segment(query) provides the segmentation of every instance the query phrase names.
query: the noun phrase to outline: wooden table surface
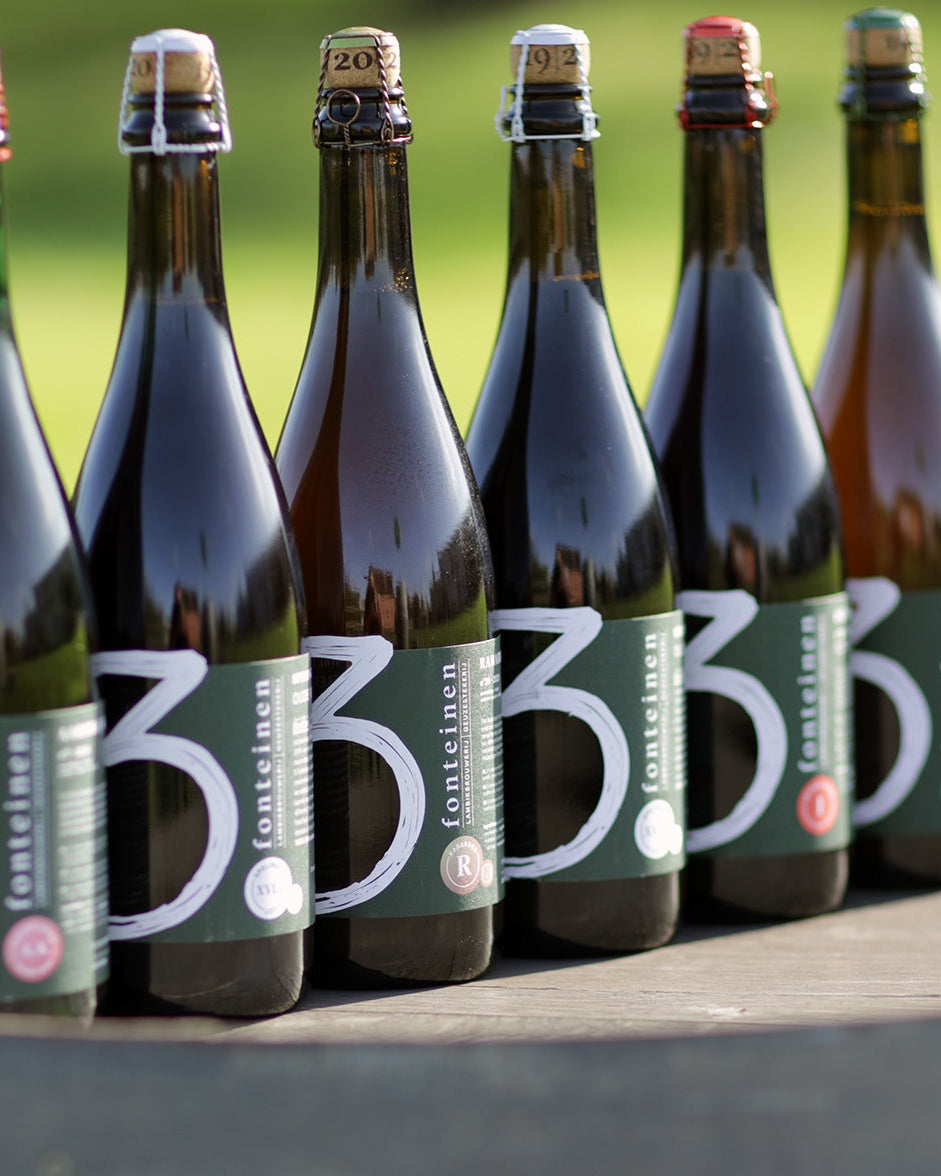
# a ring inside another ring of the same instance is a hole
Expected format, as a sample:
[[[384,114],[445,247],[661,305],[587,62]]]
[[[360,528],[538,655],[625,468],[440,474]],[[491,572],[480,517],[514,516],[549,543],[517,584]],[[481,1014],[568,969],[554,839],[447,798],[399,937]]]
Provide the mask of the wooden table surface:
[[[776,925],[684,927],[674,944],[636,956],[562,963],[499,959],[486,977],[471,984],[387,993],[307,991],[296,1011],[253,1024],[206,1019],[99,1020],[89,1031],[24,1017],[0,1020],[0,1172],[50,1176],[227,1173],[475,1173],[484,1166],[515,1173],[626,1171],[657,1165],[670,1172],[933,1172],[941,1167],[941,893],[853,893],[842,911],[813,919]]]
[[[848,907],[832,915],[778,925],[684,928],[675,942],[654,951],[619,958],[561,963],[499,959],[486,977],[468,985],[388,994],[308,992],[296,1012],[264,1023],[224,1030],[224,1039],[259,1042],[488,1042],[620,1040],[669,1035],[695,1035],[941,1017],[941,894],[933,893],[876,901],[863,893],[853,893]]]

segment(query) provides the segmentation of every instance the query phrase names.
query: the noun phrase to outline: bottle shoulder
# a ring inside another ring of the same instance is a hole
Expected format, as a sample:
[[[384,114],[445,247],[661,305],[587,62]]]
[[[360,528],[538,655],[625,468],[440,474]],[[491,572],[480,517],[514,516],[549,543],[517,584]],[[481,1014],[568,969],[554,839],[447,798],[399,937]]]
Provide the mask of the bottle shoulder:
[[[494,352],[468,434],[468,452],[480,489],[494,554],[498,601],[503,608],[541,604],[576,591],[600,606],[618,609],[629,601],[645,599],[651,612],[669,608],[672,598],[671,535],[657,470],[642,420],[620,360],[603,302],[581,283],[578,288],[539,283],[539,290],[517,304],[511,288]]]
[[[681,435],[689,445],[697,435],[714,434],[719,445],[723,437],[730,454],[740,453],[744,459],[766,448],[795,447],[822,454],[822,445],[806,390],[776,299],[766,282],[753,271],[728,269],[684,274],[675,310],[645,408],[645,416],[656,450],[661,456],[680,442]]]
[[[163,648],[174,617],[184,606],[214,614],[203,618],[203,631],[227,627],[235,634],[265,629],[276,615],[289,637],[272,641],[273,655],[297,651],[298,626],[293,543],[286,507],[268,449],[247,394],[226,322],[206,309],[174,308],[170,313],[126,317],[115,363],[73,497],[76,522],[86,548],[106,644]]]
[[[18,535],[21,543],[38,545],[47,535],[55,546],[70,540],[69,511],[60,479],[32,402],[15,345],[11,338],[0,336],[0,502],[0,526],[10,529],[2,549],[5,558],[0,561],[0,575]]]
[[[484,481],[500,447],[511,434],[516,445],[524,445],[528,459],[576,468],[605,452],[643,448],[643,428],[636,402],[619,354],[603,300],[583,283],[540,283],[529,293],[518,284],[508,295],[495,346],[468,431],[468,448],[478,480]]]
[[[89,662],[95,627],[85,566],[65,495],[34,410],[12,338],[0,337],[0,552],[0,713],[23,713],[82,703],[93,698]]]
[[[673,320],[645,411],[660,464],[676,530],[683,587],[747,587],[763,600],[793,589],[807,596],[806,584],[815,583],[817,595],[842,586],[839,511],[822,438],[773,294],[757,274],[725,272],[684,275]]]
[[[467,438],[468,454],[484,499],[525,497],[529,508],[547,513],[566,509],[564,503],[590,504],[599,526],[632,520],[657,487],[656,466],[645,428],[629,387],[621,374],[616,354],[612,352],[607,366],[599,354],[557,366],[548,359],[527,364],[518,379],[486,384]],[[508,404],[502,415],[488,413],[485,395],[497,402],[502,392]]]
[[[867,257],[850,255],[836,312],[812,392],[843,507],[848,572],[852,575],[888,575],[906,587],[921,588],[941,585],[941,296],[933,270],[904,248]]]
[[[151,317],[141,307],[126,315],[113,367],[76,489],[76,510],[86,519],[92,498],[122,496],[130,483],[137,482],[145,496],[153,486],[170,495],[178,493],[189,501],[192,513],[221,494],[231,496],[233,510],[256,499],[274,506],[273,477],[270,455],[248,396],[227,322],[205,307],[176,306]]]
[[[832,323],[811,394],[826,434],[834,427],[837,416],[851,407],[843,402],[855,401],[857,411],[871,411],[884,402],[888,427],[917,427],[927,414],[941,418],[941,289],[928,256],[902,242],[899,247],[868,254],[861,252],[849,253]]]
[[[464,447],[437,376],[414,300],[386,292],[374,299],[349,301],[331,296],[319,299],[301,371],[277,448],[276,463],[290,507],[308,596],[312,633],[381,632],[400,647],[484,639],[488,633],[486,615],[493,580],[480,503]]]
[[[420,492],[417,484],[443,479],[441,494],[465,498],[468,491],[462,444],[433,361],[416,304],[392,295],[352,313],[330,300],[319,301],[301,369],[276,450],[276,463],[289,501],[295,498],[303,482],[317,470],[328,471],[337,480],[343,495],[373,500],[377,505],[401,491],[406,496]]]

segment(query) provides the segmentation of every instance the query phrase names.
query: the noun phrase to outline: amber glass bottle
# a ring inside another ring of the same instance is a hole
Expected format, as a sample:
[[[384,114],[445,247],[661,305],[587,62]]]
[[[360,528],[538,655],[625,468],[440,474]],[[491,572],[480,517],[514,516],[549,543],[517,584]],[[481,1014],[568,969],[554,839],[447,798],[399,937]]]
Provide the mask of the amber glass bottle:
[[[862,12],[847,21],[847,79],[839,100],[846,117],[849,210],[845,270],[836,314],[812,395],[828,447],[844,518],[848,587],[854,606],[851,664],[855,687],[857,800],[854,868],[861,879],[915,878],[941,880],[941,753],[935,733],[941,713],[935,633],[941,623],[941,298],[930,254],[925,211],[920,121],[928,105],[918,20],[909,13],[881,8]]]
[[[134,41],[122,105],[121,145],[131,156],[127,289],[117,356],[75,492],[76,517],[88,554],[104,649],[95,659],[106,707],[112,951],[111,1008],[120,1011],[187,1011],[244,1016],[277,1013],[296,1003],[303,982],[305,934],[312,907],[309,659],[299,651],[304,619],[296,557],[284,498],[240,373],[229,327],[221,264],[218,215],[217,152],[228,148],[228,127],[212,42],[196,34],[170,29]]]
[[[96,1008],[96,989],[106,979],[108,963],[104,782],[100,754],[103,714],[93,684],[90,658],[94,632],[90,589],[71,515],[30,398],[13,330],[6,279],[5,201],[0,190],[0,744],[4,766],[0,832],[0,1012],[63,1014],[90,1020]],[[0,82],[0,174],[11,155],[6,107]]]
[[[480,486],[493,553],[503,665],[507,867],[504,944],[508,952],[552,955],[647,948],[669,940],[677,920],[685,818],[681,614],[675,610],[669,522],[654,460],[617,352],[604,302],[596,241],[592,141],[597,135],[587,81],[589,45],[584,32],[547,24],[516,34],[510,45],[514,79],[498,123],[511,143],[509,266],[503,315],[493,356],[468,435],[468,452]]]
[[[758,32],[734,18],[716,16],[686,28],[687,71],[680,113],[685,139],[684,222],[681,273],[675,311],[647,405],[647,422],[661,463],[676,530],[687,635],[689,818],[686,904],[690,914],[721,909],[761,916],[801,916],[834,908],[841,900],[846,886],[851,781],[847,668],[847,625],[838,506],[824,447],[785,332],[773,287],[766,238],[762,168],[762,133],[775,108],[758,63]]]
[[[433,367],[419,312],[411,250],[406,146],[412,136],[400,75],[398,43],[392,34],[366,28],[343,30],[324,39],[314,135],[320,154],[320,257],[312,325],[299,379],[276,453],[295,526],[309,607],[315,697],[312,726],[315,766],[317,909],[312,977],[317,984],[376,986],[471,979],[485,970],[492,955],[494,906],[502,891],[502,788],[499,717],[499,654],[488,633],[493,574],[480,504],[460,438]]]

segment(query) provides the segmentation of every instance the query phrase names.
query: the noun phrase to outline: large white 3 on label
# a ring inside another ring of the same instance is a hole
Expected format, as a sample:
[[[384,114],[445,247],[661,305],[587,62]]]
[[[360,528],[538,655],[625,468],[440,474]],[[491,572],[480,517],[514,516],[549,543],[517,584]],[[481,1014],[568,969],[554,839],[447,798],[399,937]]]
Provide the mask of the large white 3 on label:
[[[376,752],[392,770],[399,793],[399,821],[389,847],[366,877],[347,886],[316,894],[316,914],[324,914],[341,911],[361,904],[383,892],[401,872],[415,848],[424,822],[426,805],[424,781],[420,766],[405,744],[394,731],[371,720],[340,716],[336,713],[350,702],[365,686],[382,672],[393,656],[393,645],[385,638],[378,635],[348,638],[317,636],[305,639],[303,649],[313,658],[350,662],[349,666],[330,686],[314,699],[311,710],[310,736],[312,741],[334,740],[357,744]]]
[[[598,697],[581,689],[549,685],[549,681],[594,640],[602,626],[602,616],[589,606],[563,609],[527,608],[494,611],[491,615],[493,630],[512,630],[559,634],[558,638],[529,664],[502,693],[502,712],[504,717],[537,710],[557,711],[578,718],[587,724],[599,741],[603,759],[602,793],[592,814],[570,841],[551,850],[526,856],[506,856],[504,860],[507,877],[535,879],[579,863],[598,847],[614,825],[627,794],[630,766],[629,748],[623,728],[606,704]]]
[[[686,646],[684,668],[686,689],[722,695],[739,704],[748,714],[754,726],[757,744],[756,770],[750,785],[728,815],[700,828],[687,830],[687,848],[692,852],[709,850],[728,843],[750,830],[768,808],[780,783],[786,765],[788,742],[786,726],[781,710],[765,686],[752,675],[742,670],[709,663],[728,643],[751,623],[760,608],[754,597],[740,588],[726,591],[687,590],[678,594],[677,603],[687,614],[713,618]]]
[[[207,659],[193,650],[165,651],[134,650],[98,653],[91,660],[96,677],[109,675],[153,679],[158,683],[116,723],[104,740],[103,756],[106,767],[130,761],[160,762],[185,772],[202,791],[208,815],[208,839],[202,862],[174,900],[147,912],[125,916],[111,916],[109,923],[111,939],[128,940],[154,935],[185,923],[213,895],[225,875],[235,849],[239,825],[239,813],[235,789],[221,765],[205,747],[184,737],[155,733],[151,729],[200,686],[208,671]]]
[[[884,654],[853,649],[850,655],[850,670],[854,676],[872,683],[889,697],[896,711],[900,733],[898,754],[890,770],[873,793],[856,803],[852,819],[857,826],[869,825],[893,812],[910,793],[924,770],[931,748],[933,728],[931,711],[920,687],[900,663]],[[900,588],[893,582],[883,576],[847,580],[847,590],[853,606],[850,623],[850,642],[853,647],[897,609],[901,596]]]

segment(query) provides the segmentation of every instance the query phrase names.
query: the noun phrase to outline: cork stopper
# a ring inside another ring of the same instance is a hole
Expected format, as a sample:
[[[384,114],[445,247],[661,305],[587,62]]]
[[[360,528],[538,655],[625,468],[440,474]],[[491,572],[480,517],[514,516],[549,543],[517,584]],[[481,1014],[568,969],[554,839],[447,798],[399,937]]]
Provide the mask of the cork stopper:
[[[768,125],[775,117],[777,106],[772,87],[772,75],[762,71],[760,37],[755,25],[730,16],[712,16],[691,23],[684,29],[684,49],[685,73],[682,99],[677,109],[681,126],[687,131],[715,127],[758,129]]]
[[[222,81],[211,39],[205,35],[175,28],[156,31],[133,40],[123,88],[118,123],[118,147],[123,154],[149,153],[159,156],[184,153],[229,152],[232,141]]]
[[[358,26],[344,29],[325,37],[320,46],[321,88],[325,90],[392,89],[401,86],[401,62],[399,42],[395,35],[389,32],[366,26]]]
[[[840,91],[839,104],[850,121],[859,121],[919,117],[929,108],[930,101],[923,61],[921,25],[915,16],[903,10],[879,7],[860,11],[845,22],[846,56],[845,83]]]
[[[164,29],[136,38],[132,44],[129,83],[130,93],[151,94],[156,91],[158,74],[158,52],[163,51],[163,92],[168,93],[211,93],[216,81],[213,65],[214,49],[211,39],[204,35],[180,29]]]
[[[582,30],[559,24],[541,24],[517,32],[511,40],[510,66],[513,78],[518,79],[521,59],[526,46],[526,60],[522,79],[524,84],[562,84],[581,85],[586,82],[590,66],[590,42]]]
[[[847,62],[850,71],[859,71],[868,67],[885,68],[921,67],[923,60],[921,25],[912,13],[888,8],[871,8],[853,15],[845,23]]]
[[[712,16],[692,23],[684,29],[685,51],[688,75],[692,77],[703,77],[741,74],[747,77],[760,73],[761,56],[759,31],[751,23],[727,16]]]

